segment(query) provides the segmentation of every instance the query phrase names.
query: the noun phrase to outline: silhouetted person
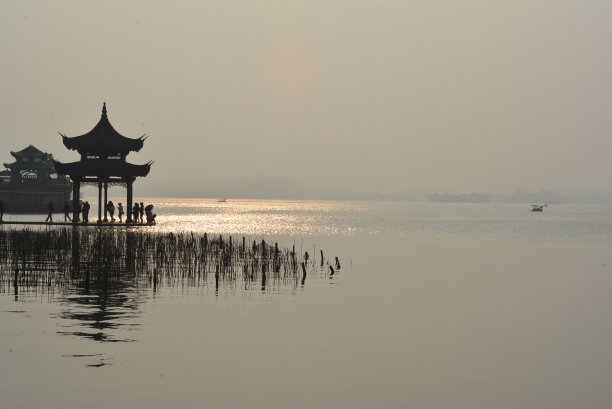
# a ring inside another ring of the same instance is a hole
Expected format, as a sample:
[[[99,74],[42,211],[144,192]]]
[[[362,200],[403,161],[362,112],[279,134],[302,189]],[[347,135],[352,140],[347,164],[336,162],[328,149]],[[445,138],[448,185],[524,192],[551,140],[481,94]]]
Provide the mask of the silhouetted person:
[[[115,219],[114,216],[115,210],[115,206],[113,202],[111,201],[109,201],[107,205],[107,209],[111,219],[111,223],[114,223]]]
[[[123,207],[121,203],[118,203],[118,214],[119,222],[122,223],[122,219],[124,212],[124,211]]]
[[[3,216],[5,209],[5,205],[3,201],[1,199],[0,202],[0,223],[4,222],[3,221]]]
[[[136,223],[138,222],[139,216],[139,205],[137,201],[133,206],[133,211],[132,209],[133,217],[133,222]]]
[[[140,202],[139,211],[140,223],[144,223],[144,215],[145,207],[143,203],[144,202]]]
[[[68,201],[66,201],[63,209],[64,213],[64,221],[70,221],[72,220],[70,216],[71,209],[69,204]]]
[[[53,222],[52,215],[54,211],[54,206],[52,201],[50,200],[49,199],[48,208],[48,215],[46,219],[44,220],[47,222]]]
[[[85,201],[82,207],[82,218],[84,223],[88,223],[88,216],[90,208],[90,203],[89,205],[88,201]]]
[[[154,205],[150,204],[148,205],[147,205],[145,209],[146,215],[146,219],[148,224],[152,224],[155,222],[156,214],[153,214],[152,210]]]

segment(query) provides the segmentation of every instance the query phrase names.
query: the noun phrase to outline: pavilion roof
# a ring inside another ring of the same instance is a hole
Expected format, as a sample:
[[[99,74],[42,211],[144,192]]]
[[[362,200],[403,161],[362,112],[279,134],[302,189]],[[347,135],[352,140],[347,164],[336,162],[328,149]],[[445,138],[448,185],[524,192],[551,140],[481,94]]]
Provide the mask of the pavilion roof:
[[[46,158],[50,155],[49,154],[41,151],[32,145],[29,145],[29,146],[25,148],[20,151],[15,152],[13,151],[10,152],[12,156],[16,158],[23,157],[42,157]]]
[[[12,163],[6,163],[2,164],[8,169],[15,170],[48,170],[53,171],[53,165],[51,161],[45,160],[46,161],[34,162],[30,162],[32,161],[26,162],[19,161]]]
[[[8,169],[19,171],[20,170],[53,170],[53,165],[51,161],[54,157],[52,155],[41,151],[32,145],[31,145],[17,152],[10,152],[13,157],[15,157],[16,161],[12,163],[2,163]]]
[[[142,165],[132,164],[121,160],[105,159],[98,160],[82,161],[67,163],[62,163],[53,159],[54,166],[57,172],[62,175],[69,175],[72,177],[83,177],[94,176],[99,178],[110,177],[144,177],[149,173],[152,162]]]
[[[138,138],[132,138],[126,137],[117,132],[108,120],[105,102],[103,105],[101,118],[94,128],[87,133],[79,136],[72,137],[68,137],[62,134],[63,142],[68,149],[75,150],[82,154],[90,154],[104,156],[110,156],[119,154],[126,155],[131,151],[138,151],[142,148],[144,141],[144,135]]]

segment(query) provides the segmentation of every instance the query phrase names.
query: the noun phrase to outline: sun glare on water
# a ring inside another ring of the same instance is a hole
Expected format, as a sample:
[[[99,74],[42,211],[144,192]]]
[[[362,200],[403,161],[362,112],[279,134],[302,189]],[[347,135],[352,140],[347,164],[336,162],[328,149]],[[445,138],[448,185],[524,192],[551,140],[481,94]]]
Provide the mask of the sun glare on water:
[[[313,235],[350,234],[352,229],[343,222],[342,211],[348,205],[340,202],[306,201],[280,201],[236,200],[220,201],[213,199],[150,199],[155,202],[158,224],[151,229],[158,232],[184,232],[251,235]]]

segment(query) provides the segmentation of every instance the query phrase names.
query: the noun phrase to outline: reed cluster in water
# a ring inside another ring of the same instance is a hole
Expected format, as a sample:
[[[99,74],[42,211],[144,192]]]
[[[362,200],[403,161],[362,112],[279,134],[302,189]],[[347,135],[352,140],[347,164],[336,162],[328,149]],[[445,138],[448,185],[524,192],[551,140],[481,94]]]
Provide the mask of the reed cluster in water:
[[[79,280],[86,283],[113,280],[133,280],[140,283],[147,282],[155,288],[161,283],[168,285],[207,285],[213,281],[217,289],[224,282],[260,285],[263,290],[270,281],[291,286],[304,285],[308,271],[323,271],[324,261],[318,267],[308,253],[296,254],[295,248],[284,248],[262,241],[251,241],[243,237],[237,241],[232,237],[210,237],[206,234],[201,235],[190,233],[162,233],[109,229],[85,229],[67,227],[42,230],[20,229],[0,229],[0,290],[13,286],[16,293],[20,287],[60,286]]]

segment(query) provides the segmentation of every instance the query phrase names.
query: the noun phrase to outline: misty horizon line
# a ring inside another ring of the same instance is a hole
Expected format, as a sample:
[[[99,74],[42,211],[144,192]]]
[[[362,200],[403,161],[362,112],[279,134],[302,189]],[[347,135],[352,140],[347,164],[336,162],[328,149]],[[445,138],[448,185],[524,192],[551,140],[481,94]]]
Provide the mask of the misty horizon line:
[[[202,182],[197,184],[152,186],[146,183],[136,188],[139,195],[145,197],[174,198],[256,200],[331,200],[364,201],[431,202],[447,202],[468,203],[472,202],[511,203],[539,203],[562,204],[579,203],[612,204],[612,189],[607,191],[586,190],[540,189],[535,190],[519,189],[510,192],[442,190],[421,191],[404,189],[391,192],[365,191],[355,191],[349,188],[342,189],[315,188],[289,178],[267,178],[243,179],[228,179]]]

